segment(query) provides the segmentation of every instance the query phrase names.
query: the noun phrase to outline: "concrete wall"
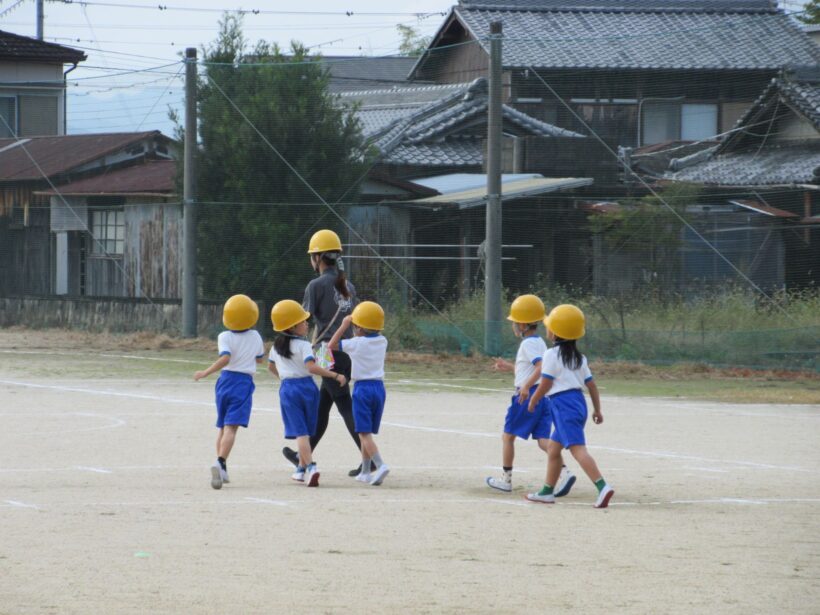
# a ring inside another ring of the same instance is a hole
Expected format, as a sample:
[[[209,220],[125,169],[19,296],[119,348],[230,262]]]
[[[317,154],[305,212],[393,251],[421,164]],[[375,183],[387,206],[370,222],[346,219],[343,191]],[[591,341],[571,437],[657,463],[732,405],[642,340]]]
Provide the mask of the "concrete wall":
[[[179,300],[148,300],[120,298],[97,299],[77,297],[72,298],[24,297],[0,298],[0,326],[26,326],[34,328],[47,328],[51,327],[95,331],[123,332],[148,331],[177,334],[181,327],[181,305]],[[222,303],[201,302],[198,311],[198,335],[214,338],[222,329]],[[264,306],[260,306],[260,316],[265,314]]]

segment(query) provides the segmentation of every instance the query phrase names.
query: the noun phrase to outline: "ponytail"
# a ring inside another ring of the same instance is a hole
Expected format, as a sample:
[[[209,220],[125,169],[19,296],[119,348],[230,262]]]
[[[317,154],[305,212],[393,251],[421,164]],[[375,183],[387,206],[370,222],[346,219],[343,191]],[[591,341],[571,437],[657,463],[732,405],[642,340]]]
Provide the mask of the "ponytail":
[[[576,346],[576,340],[565,340],[556,336],[555,343],[559,350],[559,356],[564,366],[572,370],[576,370],[581,367],[583,360],[583,356]]]
[[[275,339],[273,345],[276,352],[285,359],[290,359],[293,355],[290,345],[290,340],[294,337],[286,333],[281,333]]]
[[[337,277],[334,286],[337,292],[346,299],[349,299],[351,295],[347,283],[346,276],[339,260],[340,256],[340,252],[330,252],[321,254],[322,261],[330,267],[334,267],[337,271]]]

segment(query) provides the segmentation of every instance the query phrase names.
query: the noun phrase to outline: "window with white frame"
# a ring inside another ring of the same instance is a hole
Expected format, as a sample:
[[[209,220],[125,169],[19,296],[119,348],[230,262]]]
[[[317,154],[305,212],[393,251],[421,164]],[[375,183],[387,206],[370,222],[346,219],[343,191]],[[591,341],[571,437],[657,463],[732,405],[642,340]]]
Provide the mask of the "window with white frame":
[[[93,210],[91,214],[92,254],[117,256],[124,254],[124,242],[125,230],[123,210]]]
[[[16,135],[17,129],[16,97],[10,96],[0,96],[0,129],[0,138],[11,138]]]

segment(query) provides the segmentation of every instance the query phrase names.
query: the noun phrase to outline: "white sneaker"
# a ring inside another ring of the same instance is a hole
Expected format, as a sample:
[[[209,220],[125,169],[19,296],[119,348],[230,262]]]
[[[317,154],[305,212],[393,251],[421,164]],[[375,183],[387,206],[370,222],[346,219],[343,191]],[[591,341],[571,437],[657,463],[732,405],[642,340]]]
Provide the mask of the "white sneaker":
[[[306,469],[304,478],[305,482],[308,487],[315,487],[319,486],[320,473],[316,465],[314,463]]]
[[[291,479],[298,482],[304,482],[305,478],[305,474],[306,470],[302,467],[297,467],[293,474],[291,475]]]
[[[506,480],[506,478],[501,478],[487,477],[486,482],[489,487],[505,492],[511,492],[512,488],[511,480]]]
[[[555,497],[563,497],[569,494],[570,491],[576,481],[576,477],[568,468],[563,468],[558,481],[558,484],[554,492]]]
[[[220,472],[223,483],[230,483],[229,475],[228,474],[227,470],[223,469],[220,466]]]
[[[371,479],[370,484],[376,486],[381,485],[389,472],[389,468],[387,464],[383,464],[375,470],[371,475]]]
[[[554,504],[556,496],[552,494],[546,495],[540,495],[536,492],[527,494],[526,498],[530,501],[548,504]]]
[[[610,501],[614,494],[614,490],[610,485],[606,485],[600,492],[596,501],[594,505],[595,508],[607,508]]]
[[[217,462],[210,468],[211,472],[211,484],[212,488],[218,490],[222,488],[223,482],[222,474],[223,470],[221,468],[220,464]]]
[[[357,476],[356,474],[355,480],[361,482],[366,483],[370,483],[373,476],[369,473],[362,473],[360,472]]]

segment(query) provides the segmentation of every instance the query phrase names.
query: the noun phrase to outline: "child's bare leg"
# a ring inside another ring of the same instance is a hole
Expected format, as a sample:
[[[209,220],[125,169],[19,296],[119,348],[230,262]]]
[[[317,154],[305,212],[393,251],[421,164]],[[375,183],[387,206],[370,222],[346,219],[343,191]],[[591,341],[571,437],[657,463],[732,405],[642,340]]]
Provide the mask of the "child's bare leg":
[[[555,487],[558,481],[563,464],[562,453],[563,446],[558,442],[553,440],[547,440],[548,446],[547,450],[548,456],[548,461],[546,479],[545,483],[551,487]]]
[[[296,441],[300,462],[300,466],[305,468],[312,463],[313,463],[309,436],[297,436]]]
[[[591,455],[589,454],[585,445],[576,445],[569,448],[570,452],[585,472],[592,482],[596,483],[601,480],[602,476],[595,461]]]
[[[505,468],[512,467],[514,462],[514,456],[515,452],[514,447],[516,436],[505,432],[502,435],[502,466]]]
[[[374,458],[379,452],[378,448],[371,433],[358,433],[361,443],[362,457],[363,461],[368,461]]]
[[[218,457],[228,460],[227,459],[234,445],[236,436],[239,426],[237,425],[225,425],[220,431],[217,441],[217,447]]]
[[[216,442],[216,451],[218,458],[220,455],[220,451],[221,443],[224,432],[224,427],[218,430],[218,432]]]

